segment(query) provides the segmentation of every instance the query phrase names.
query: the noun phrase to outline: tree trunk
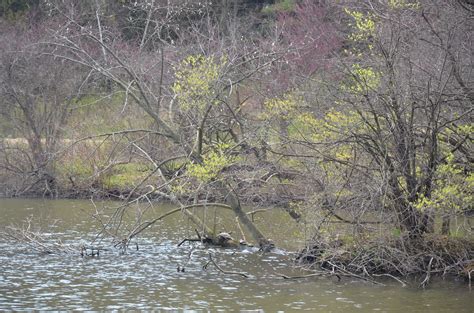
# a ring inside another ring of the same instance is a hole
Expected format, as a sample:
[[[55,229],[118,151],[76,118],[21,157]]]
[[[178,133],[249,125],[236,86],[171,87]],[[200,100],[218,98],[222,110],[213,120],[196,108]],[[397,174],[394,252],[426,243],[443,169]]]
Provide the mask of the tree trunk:
[[[442,218],[442,223],[441,234],[444,235],[450,235],[450,216],[448,215],[444,215]]]
[[[245,227],[249,232],[260,247],[267,247],[271,245],[271,241],[266,238],[249,218],[242,208],[239,200],[237,196],[234,191],[230,190],[230,188],[222,183],[221,185],[223,190],[227,194],[226,198],[227,202],[232,209],[239,220]]]
[[[433,233],[434,231],[434,221],[435,215],[433,211],[430,210],[422,214],[423,218],[423,222],[422,220],[423,225],[423,229],[428,233]]]

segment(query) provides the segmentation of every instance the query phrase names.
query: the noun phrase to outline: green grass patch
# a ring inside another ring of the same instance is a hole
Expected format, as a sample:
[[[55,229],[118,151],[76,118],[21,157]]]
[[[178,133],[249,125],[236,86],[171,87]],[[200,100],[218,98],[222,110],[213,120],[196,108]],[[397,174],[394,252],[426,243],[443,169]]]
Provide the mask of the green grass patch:
[[[139,163],[130,163],[126,164],[121,164],[116,166],[115,165],[110,174],[103,178],[102,183],[105,189],[125,189],[132,188],[142,181],[152,170],[147,164]]]
[[[274,4],[265,6],[262,10],[262,13],[270,15],[285,12],[289,12],[293,10],[295,8],[296,2],[295,0],[281,0],[279,1],[278,1]]]
[[[125,129],[140,128],[149,128],[154,121],[140,109],[135,102],[129,99],[125,106],[125,95],[121,92],[117,92],[108,96],[100,95],[90,95],[82,97],[76,101],[74,109],[68,123],[70,127],[65,135],[67,137],[74,137],[74,135],[84,136],[85,135],[106,133],[120,131]]]

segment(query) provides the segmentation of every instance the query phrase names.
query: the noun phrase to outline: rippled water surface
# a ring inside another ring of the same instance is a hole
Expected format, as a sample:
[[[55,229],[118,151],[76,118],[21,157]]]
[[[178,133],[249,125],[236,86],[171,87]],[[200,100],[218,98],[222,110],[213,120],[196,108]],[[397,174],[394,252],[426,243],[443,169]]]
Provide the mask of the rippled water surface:
[[[387,281],[385,286],[375,286],[371,284],[347,279],[339,282],[326,278],[311,278],[300,280],[284,280],[275,273],[298,273],[291,269],[293,255],[282,250],[264,254],[252,249],[237,251],[229,249],[206,249],[197,245],[187,244],[177,247],[179,241],[190,235],[187,220],[176,216],[156,225],[139,240],[139,250],[131,249],[126,255],[111,249],[94,258],[81,258],[79,254],[65,255],[39,255],[23,245],[15,244],[0,239],[0,310],[102,310],[125,309],[160,309],[164,311],[263,311],[268,312],[305,310],[315,312],[472,312],[474,295],[462,282],[439,282],[426,290],[414,288],[403,288],[391,281]],[[97,229],[88,215],[91,205],[89,201],[0,200],[0,227],[15,224],[19,225],[29,216],[47,232],[48,238],[60,239],[66,244],[76,246],[92,239]],[[277,216],[272,221],[268,214],[260,226],[272,235],[280,246],[292,246],[281,235],[290,230],[283,230],[281,217]],[[203,270],[210,252],[224,270],[246,272],[250,278],[220,273],[211,266]],[[159,214],[167,211],[170,207],[160,206],[155,208],[153,214]],[[177,272],[177,266],[185,266],[185,272]]]

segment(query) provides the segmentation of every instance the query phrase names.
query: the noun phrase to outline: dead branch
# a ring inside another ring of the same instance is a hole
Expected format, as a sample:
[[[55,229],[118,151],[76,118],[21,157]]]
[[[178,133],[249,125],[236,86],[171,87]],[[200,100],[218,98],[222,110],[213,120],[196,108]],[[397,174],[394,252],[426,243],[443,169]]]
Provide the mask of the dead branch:
[[[234,275],[239,275],[246,278],[248,278],[250,277],[246,274],[242,272],[228,271],[223,269],[216,263],[212,257],[211,253],[209,253],[209,260],[203,267],[203,269],[208,269],[206,268],[210,265],[208,264],[213,264],[216,268],[219,271],[225,274]]]
[[[132,233],[129,237],[132,238],[134,237],[143,231],[147,228],[159,221],[175,213],[180,212],[186,213],[187,211],[189,214],[188,209],[193,208],[218,207],[227,209],[232,210],[232,208],[231,207],[224,204],[218,203],[197,203],[199,204],[183,205],[178,208],[169,211],[154,219],[150,221],[145,222]],[[213,233],[209,230],[205,230],[208,234]]]
[[[284,274],[278,273],[274,273],[277,275],[285,279],[291,280],[292,279],[301,279],[313,277],[329,276],[333,276],[333,275],[337,277],[339,282],[341,279],[341,278],[338,274],[334,273],[316,272],[318,273],[315,273],[304,275],[288,276]]]
[[[406,287],[407,285],[408,284],[404,281],[390,274],[386,273],[384,274],[374,274],[371,276],[378,277],[382,277],[384,276],[389,277],[395,280],[401,284],[403,286],[401,287]]]
[[[330,262],[331,261],[325,261],[333,267],[332,273],[333,272],[335,273],[336,269],[337,270],[339,275],[343,276],[356,278],[372,283],[372,284],[381,285],[383,286],[384,284],[378,282],[372,279],[353,273],[337,265]]]
[[[201,239],[199,238],[186,238],[182,240],[177,246],[178,247],[182,246],[185,242],[201,242]]]
[[[420,286],[423,288],[425,288],[429,282],[431,275],[431,268],[434,257],[431,257],[431,258],[428,265],[425,279],[420,283]]]

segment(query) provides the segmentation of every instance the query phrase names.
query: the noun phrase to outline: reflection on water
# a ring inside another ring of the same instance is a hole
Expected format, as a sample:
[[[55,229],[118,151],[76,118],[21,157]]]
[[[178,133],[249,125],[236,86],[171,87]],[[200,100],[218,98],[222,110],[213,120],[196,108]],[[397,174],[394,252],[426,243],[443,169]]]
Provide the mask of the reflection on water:
[[[82,258],[78,255],[38,255],[21,246],[0,241],[0,310],[81,310],[150,309],[194,311],[227,311],[232,310],[273,312],[302,310],[324,312],[365,312],[369,311],[392,312],[470,312],[474,306],[473,296],[465,284],[448,281],[426,290],[403,288],[389,281],[385,287],[375,286],[363,282],[346,280],[339,282],[324,278],[314,278],[294,281],[281,279],[275,273],[291,273],[291,254],[280,251],[263,255],[254,249],[246,249],[239,251],[224,249],[205,249],[197,245],[184,245],[177,248],[177,243],[189,234],[184,221],[177,216],[157,225],[141,239],[138,252],[134,249],[123,255],[113,250],[105,251],[97,258]],[[83,209],[90,208],[90,202],[84,201],[0,200],[0,227],[14,223],[18,224],[30,215],[34,215],[36,220],[48,225],[57,219],[55,226],[49,229],[51,238],[59,237],[66,243],[77,244],[94,236],[95,229]],[[210,252],[223,269],[248,273],[250,278],[219,273],[211,266],[204,271],[203,266],[208,260]],[[159,207],[155,213],[167,211],[167,207]],[[177,272],[177,265],[185,267],[185,272]]]

